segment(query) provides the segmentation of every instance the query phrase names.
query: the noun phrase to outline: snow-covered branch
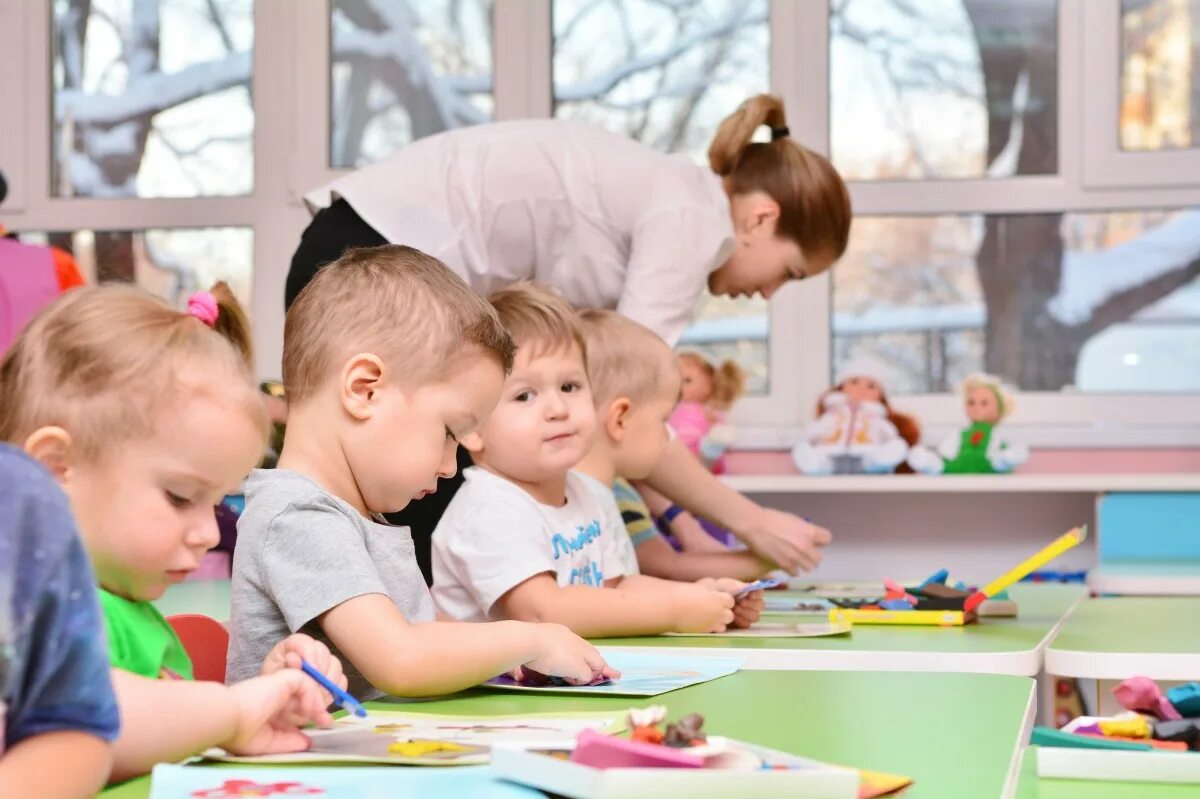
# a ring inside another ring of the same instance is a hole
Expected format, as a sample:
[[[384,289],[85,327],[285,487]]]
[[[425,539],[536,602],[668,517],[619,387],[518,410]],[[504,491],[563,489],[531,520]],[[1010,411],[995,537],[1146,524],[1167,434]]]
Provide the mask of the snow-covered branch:
[[[618,66],[604,74],[575,84],[557,89],[554,98],[559,102],[578,102],[600,97],[630,77],[648,70],[665,66],[698,45],[717,38],[728,36],[745,27],[765,22],[768,16],[766,12],[748,13],[745,6],[735,5],[725,17],[691,32],[674,40],[671,46],[661,51],[645,54]]]
[[[1173,219],[1134,239],[1111,248],[1089,252],[1066,252],[1063,258],[1061,283],[1058,292],[1047,304],[1050,314],[1063,324],[1075,326],[1090,323],[1094,314],[1104,305],[1120,295],[1170,274],[1195,268],[1194,263],[1200,260],[1200,211],[1183,212]]]
[[[79,125],[109,126],[146,115],[152,115],[202,96],[237,86],[248,86],[251,73],[251,53],[239,52],[218,59],[196,63],[172,73],[154,72],[130,79],[123,93],[117,96],[90,94],[77,90],[59,91],[54,110],[59,121],[70,120]]]

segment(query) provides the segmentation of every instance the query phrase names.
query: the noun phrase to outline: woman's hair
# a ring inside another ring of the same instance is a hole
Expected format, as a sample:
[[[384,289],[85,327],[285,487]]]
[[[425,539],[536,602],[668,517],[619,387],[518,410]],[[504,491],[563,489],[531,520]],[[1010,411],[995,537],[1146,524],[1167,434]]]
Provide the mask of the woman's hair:
[[[218,311],[210,326],[202,314],[182,313],[142,289],[121,285],[76,288],[62,295],[33,318],[0,362],[0,439],[19,445],[40,427],[57,426],[66,430],[83,458],[93,460],[116,443],[153,434],[164,410],[181,408],[188,398],[216,390],[234,390],[250,418],[267,433],[266,411],[254,387],[250,364],[250,338],[245,315],[225,284],[218,284],[212,294]],[[211,300],[203,298],[199,305],[211,307]]]
[[[795,141],[788,131],[783,102],[777,96],[762,94],[750,98],[720,124],[708,151],[709,164],[714,172],[725,178],[730,195],[763,191],[781,206],[776,235],[795,241],[808,257],[825,256],[832,261],[840,257],[846,249],[852,215],[849,193],[844,181],[829,161]],[[770,126],[772,139],[769,143],[752,141],[755,132],[763,125]]]
[[[707,402],[718,410],[726,411],[745,392],[746,372],[735,362],[729,359],[715,367],[704,355],[694,352],[684,352],[679,355],[679,359],[693,364],[704,371],[712,385],[712,394]]]

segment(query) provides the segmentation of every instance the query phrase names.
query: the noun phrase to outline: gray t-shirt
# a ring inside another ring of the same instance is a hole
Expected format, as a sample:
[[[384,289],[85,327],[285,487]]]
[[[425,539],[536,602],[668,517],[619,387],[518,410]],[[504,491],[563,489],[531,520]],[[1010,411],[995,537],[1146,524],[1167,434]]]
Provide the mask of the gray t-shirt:
[[[341,659],[351,694],[363,700],[382,696],[326,637],[316,621],[323,613],[352,598],[374,593],[387,595],[410,622],[430,621],[435,617],[431,596],[419,570],[409,529],[369,519],[303,475],[287,469],[255,470],[246,483],[246,507],[238,523],[238,540],[233,564],[232,609],[226,680],[233,683],[256,675],[269,651],[292,632],[304,632],[323,642]]]

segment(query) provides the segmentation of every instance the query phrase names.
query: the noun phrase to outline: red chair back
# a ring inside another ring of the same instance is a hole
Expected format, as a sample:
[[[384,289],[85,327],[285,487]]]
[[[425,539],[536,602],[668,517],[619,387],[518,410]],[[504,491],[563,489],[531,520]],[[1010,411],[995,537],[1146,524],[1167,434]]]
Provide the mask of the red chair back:
[[[179,636],[192,662],[195,680],[224,682],[226,673],[226,660],[229,643],[229,635],[224,625],[212,618],[201,614],[180,614],[167,617],[168,621]]]

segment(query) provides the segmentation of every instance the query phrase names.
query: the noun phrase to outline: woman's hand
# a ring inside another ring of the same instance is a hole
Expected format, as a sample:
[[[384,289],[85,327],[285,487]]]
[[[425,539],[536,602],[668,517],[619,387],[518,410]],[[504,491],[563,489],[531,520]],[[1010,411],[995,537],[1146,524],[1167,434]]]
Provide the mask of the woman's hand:
[[[756,512],[749,514],[738,528],[733,531],[756,555],[775,564],[793,576],[797,575],[800,570],[810,571],[816,568],[822,557],[822,549],[832,541],[831,533],[826,529],[806,521],[796,515],[756,505]]]

